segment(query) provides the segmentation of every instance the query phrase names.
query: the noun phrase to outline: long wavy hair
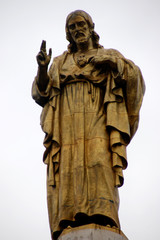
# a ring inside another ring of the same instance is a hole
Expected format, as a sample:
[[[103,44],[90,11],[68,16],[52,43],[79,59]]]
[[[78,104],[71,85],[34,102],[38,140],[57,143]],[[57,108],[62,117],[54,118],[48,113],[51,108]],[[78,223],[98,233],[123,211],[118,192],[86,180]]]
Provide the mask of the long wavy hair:
[[[99,38],[100,38],[98,34],[94,31],[94,24],[92,20],[92,19],[89,14],[82,10],[77,10],[72,12],[67,16],[65,29],[66,31],[66,39],[69,41],[68,50],[71,54],[72,53],[77,51],[77,47],[75,42],[73,40],[69,31],[69,27],[68,26],[69,20],[73,17],[78,16],[82,16],[86,21],[88,25],[91,32],[91,36],[93,43],[93,47],[96,48],[102,48],[102,47],[99,43]]]

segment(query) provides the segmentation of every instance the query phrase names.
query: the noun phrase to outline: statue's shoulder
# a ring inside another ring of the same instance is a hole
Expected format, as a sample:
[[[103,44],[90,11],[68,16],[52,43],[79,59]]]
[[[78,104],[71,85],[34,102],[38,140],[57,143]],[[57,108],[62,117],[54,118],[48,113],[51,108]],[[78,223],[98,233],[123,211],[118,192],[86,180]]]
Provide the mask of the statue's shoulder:
[[[110,48],[106,49],[104,48],[100,48],[99,51],[100,54],[109,55],[110,55],[117,57],[121,57],[119,58],[123,57],[124,59],[124,57],[118,50]]]
[[[64,61],[64,60],[66,57],[68,53],[68,51],[64,51],[62,54],[55,57],[54,56],[53,62],[60,63],[58,62]]]
[[[50,73],[54,71],[56,69],[60,69],[60,68],[65,60],[66,57],[68,53],[68,51],[64,51],[66,52],[62,52],[64,53],[58,56],[54,57],[52,63],[50,67]]]

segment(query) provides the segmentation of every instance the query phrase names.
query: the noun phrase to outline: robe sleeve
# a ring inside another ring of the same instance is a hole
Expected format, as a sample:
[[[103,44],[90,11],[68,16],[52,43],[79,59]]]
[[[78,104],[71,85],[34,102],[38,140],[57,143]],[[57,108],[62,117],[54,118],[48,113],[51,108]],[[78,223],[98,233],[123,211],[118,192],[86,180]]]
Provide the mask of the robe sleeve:
[[[45,147],[45,151],[43,156],[43,160],[48,166],[48,177],[49,185],[55,186],[56,185],[55,180],[55,175],[58,170],[59,166],[59,161],[60,155],[59,157],[60,147],[60,132],[59,119],[60,111],[59,107],[60,101],[60,89],[59,70],[60,64],[63,60],[63,56],[61,56],[54,59],[52,64],[48,73],[49,78],[49,82],[45,92],[41,92],[38,87],[37,82],[37,75],[35,78],[32,88],[32,96],[35,101],[41,106],[43,107],[40,119],[40,122],[42,129],[45,134],[44,142],[43,143]]]
[[[107,79],[106,94],[105,92],[104,104],[106,112],[106,128],[110,135],[110,146],[112,154],[112,166],[115,173],[115,186],[118,187],[122,186],[124,181],[123,174],[122,170],[127,167],[127,162],[126,147],[134,135],[138,127],[139,117],[139,113],[142,102],[143,96],[145,91],[145,87],[142,75],[139,68],[135,64],[129,60],[125,59],[122,55],[118,55],[116,51],[117,57],[117,69],[112,70],[108,75]]]

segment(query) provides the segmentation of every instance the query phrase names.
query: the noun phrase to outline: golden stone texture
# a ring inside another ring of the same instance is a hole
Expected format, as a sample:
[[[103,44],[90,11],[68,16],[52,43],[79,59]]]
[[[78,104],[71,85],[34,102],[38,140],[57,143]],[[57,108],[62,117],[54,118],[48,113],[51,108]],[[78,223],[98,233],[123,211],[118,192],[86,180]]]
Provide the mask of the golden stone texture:
[[[44,161],[47,165],[47,193],[49,217],[52,239],[56,239],[63,230],[69,226],[75,227],[91,223],[120,228],[118,213],[119,202],[118,187],[123,186],[123,175],[122,170],[127,167],[126,147],[130,142],[138,127],[139,113],[145,89],[143,78],[139,68],[131,61],[127,59],[115,49],[104,49],[99,43],[99,37],[94,30],[94,25],[90,16],[83,11],[75,11],[68,15],[66,22],[66,33],[67,39],[70,43],[67,51],[54,59],[49,71],[47,70],[51,57],[52,51],[46,52],[46,41],[42,42],[41,49],[37,56],[38,68],[38,72],[32,87],[32,95],[36,102],[43,107],[41,118],[41,126],[45,134],[44,145],[46,149],[44,153]]]

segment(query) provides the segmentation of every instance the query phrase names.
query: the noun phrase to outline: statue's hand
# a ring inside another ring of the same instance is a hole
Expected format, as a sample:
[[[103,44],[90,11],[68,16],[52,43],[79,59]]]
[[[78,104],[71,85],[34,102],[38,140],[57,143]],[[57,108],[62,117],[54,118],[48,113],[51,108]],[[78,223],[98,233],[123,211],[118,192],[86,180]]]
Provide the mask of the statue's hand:
[[[116,58],[114,56],[108,55],[96,55],[93,57],[91,57],[90,62],[91,63],[95,65],[101,65],[108,64],[109,66],[114,67],[116,66]]]
[[[43,40],[40,48],[40,52],[38,54],[36,58],[37,58],[37,62],[40,67],[48,67],[48,66],[50,62],[52,53],[52,49],[50,48],[49,50],[49,54],[47,54],[46,49],[46,41]]]

